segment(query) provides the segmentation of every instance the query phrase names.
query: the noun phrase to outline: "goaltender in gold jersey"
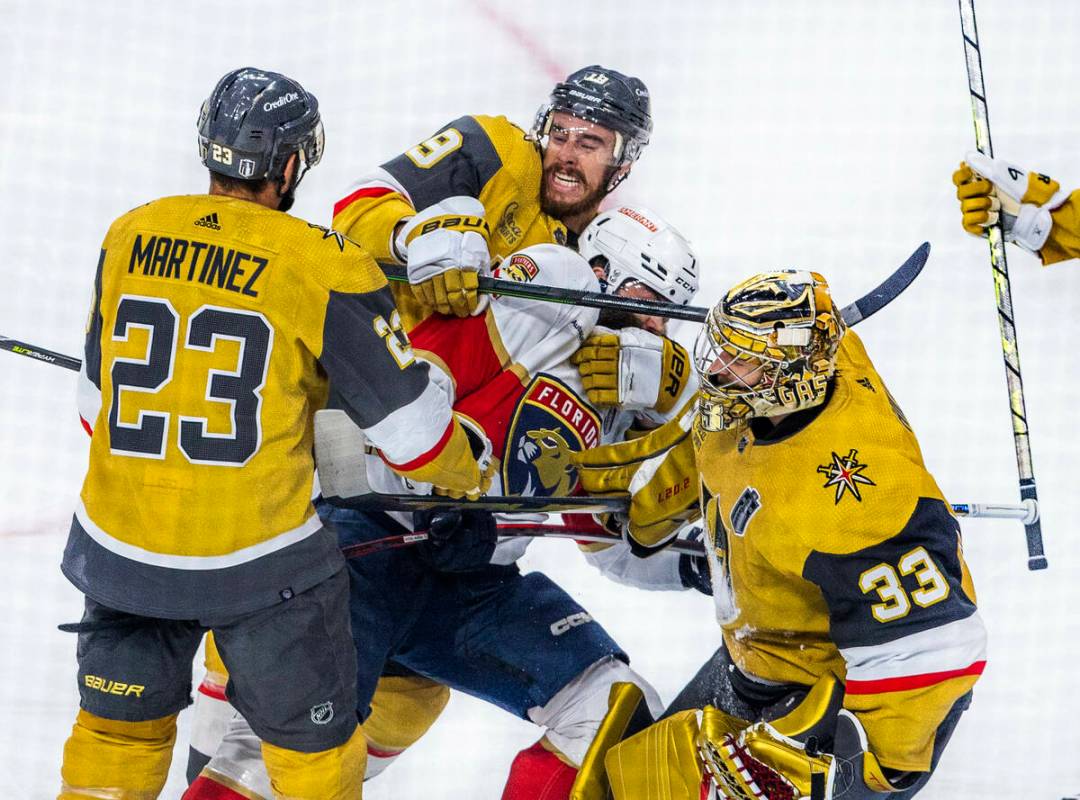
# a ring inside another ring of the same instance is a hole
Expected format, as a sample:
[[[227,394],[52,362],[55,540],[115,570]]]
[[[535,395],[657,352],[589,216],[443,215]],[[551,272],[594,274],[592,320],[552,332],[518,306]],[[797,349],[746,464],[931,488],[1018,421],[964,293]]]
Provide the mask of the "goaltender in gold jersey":
[[[854,334],[846,330],[822,277],[809,271],[761,274],[735,287],[711,310],[694,354],[701,382],[699,405],[644,440],[587,451],[579,457],[585,487],[600,492],[629,488],[633,492],[629,532],[643,551],[664,545],[674,520],[704,510],[712,591],[724,644],[669,707],[661,721],[610,749],[603,774],[601,744],[593,754],[593,788],[609,779],[616,798],[696,797],[703,782],[716,785],[720,797],[907,797],[917,793],[930,777],[985,665],[985,631],[976,608],[974,587],[963,558],[959,526],[925,464],[911,428]],[[619,739],[636,703],[631,691],[614,704],[605,744]],[[659,757],[673,765],[665,778],[644,767]]]

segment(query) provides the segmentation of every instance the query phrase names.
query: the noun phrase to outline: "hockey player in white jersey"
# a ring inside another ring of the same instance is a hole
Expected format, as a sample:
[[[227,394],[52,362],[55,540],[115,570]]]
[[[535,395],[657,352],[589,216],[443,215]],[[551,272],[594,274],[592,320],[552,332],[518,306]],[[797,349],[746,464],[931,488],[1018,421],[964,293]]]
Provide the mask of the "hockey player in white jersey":
[[[351,560],[353,630],[366,632],[358,641],[361,720],[368,716],[376,679],[387,664],[478,696],[546,728],[545,738],[515,758],[503,797],[509,800],[567,797],[577,769],[605,712],[610,685],[625,680],[641,686],[658,712],[656,693],[628,667],[628,657],[587,612],[542,573],[521,575],[515,562],[525,552],[529,539],[497,539],[494,525],[480,514],[461,513],[453,546],[439,541]],[[650,427],[664,421],[696,393],[689,364],[665,400],[658,373],[664,360],[663,320],[610,318],[620,332],[596,327],[607,316],[592,309],[505,297],[493,298],[481,314],[469,318],[433,315],[409,332],[414,350],[450,394],[457,415],[483,434],[498,465],[491,493],[542,495],[570,494],[578,481],[567,461],[570,453],[620,438],[633,426]],[[534,245],[509,256],[496,269],[497,278],[519,281],[689,303],[697,287],[697,264],[685,238],[647,209],[622,207],[599,216],[581,236],[582,255],[553,244]],[[241,719],[234,719],[221,749],[189,791],[187,798],[230,797],[221,787],[243,787],[236,797],[265,796],[269,788],[257,766],[258,744]],[[614,547],[587,556],[623,582],[667,588],[701,587],[699,571],[686,559],[667,552],[645,562]],[[337,508],[324,501],[317,505],[324,519],[337,527],[343,547],[406,530],[413,520]],[[397,480],[374,453],[366,460],[368,484],[381,492],[427,492],[425,486]],[[409,608],[391,600],[388,587],[417,601]],[[618,337],[615,359],[604,366],[610,349],[603,336]],[[363,727],[388,728],[378,709]],[[368,777],[388,760],[371,758]],[[558,625],[571,616],[583,624]],[[630,338],[624,325],[638,326]]]

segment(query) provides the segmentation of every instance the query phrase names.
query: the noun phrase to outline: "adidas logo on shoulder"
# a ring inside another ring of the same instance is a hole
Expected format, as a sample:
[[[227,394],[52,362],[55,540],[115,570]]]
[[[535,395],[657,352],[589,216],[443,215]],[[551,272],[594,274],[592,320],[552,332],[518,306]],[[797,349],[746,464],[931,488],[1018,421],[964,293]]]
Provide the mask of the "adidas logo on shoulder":
[[[213,212],[202,217],[194,222],[194,225],[209,228],[213,230],[221,230],[217,212]]]

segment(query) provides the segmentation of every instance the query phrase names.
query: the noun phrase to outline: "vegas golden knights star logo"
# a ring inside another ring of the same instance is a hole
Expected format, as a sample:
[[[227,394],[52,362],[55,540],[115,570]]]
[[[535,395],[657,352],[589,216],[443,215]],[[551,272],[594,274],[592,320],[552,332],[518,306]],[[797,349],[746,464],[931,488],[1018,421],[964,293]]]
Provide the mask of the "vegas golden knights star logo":
[[[859,488],[859,484],[872,486],[877,484],[867,476],[862,474],[868,465],[859,463],[857,459],[857,450],[851,449],[846,457],[842,457],[835,452],[831,453],[832,459],[831,463],[818,466],[816,471],[827,476],[827,481],[823,484],[823,488],[835,486],[835,493],[834,504],[838,504],[844,495],[849,492],[860,503],[862,499]]]

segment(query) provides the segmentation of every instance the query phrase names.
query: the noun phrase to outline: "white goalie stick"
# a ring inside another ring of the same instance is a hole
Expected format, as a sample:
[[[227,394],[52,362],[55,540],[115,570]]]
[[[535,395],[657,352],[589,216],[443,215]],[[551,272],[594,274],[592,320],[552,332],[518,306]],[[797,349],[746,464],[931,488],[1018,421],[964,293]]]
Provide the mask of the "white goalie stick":
[[[1045,569],[1048,565],[1044,552],[1038,509],[1037,492],[1032,462],[1016,331],[1001,217],[988,231],[991,265],[994,279],[1001,344],[1005,367],[1019,480],[1021,502],[1032,505],[1035,510],[1030,519],[1024,521],[1027,544],[1029,570]],[[965,57],[977,150],[989,157],[993,156],[985,88],[974,6],[974,0],[958,0],[965,52]]]
[[[704,323],[708,313],[708,308],[620,297],[603,293],[544,286],[480,276],[478,280],[480,293],[511,296],[542,301],[624,311],[641,314]],[[929,257],[930,244],[924,241],[907,260],[882,283],[871,291],[841,310],[841,316],[847,325],[853,325],[865,319],[892,301],[910,285],[919,274]],[[395,264],[379,263],[389,280],[407,283],[408,277],[404,267]]]

